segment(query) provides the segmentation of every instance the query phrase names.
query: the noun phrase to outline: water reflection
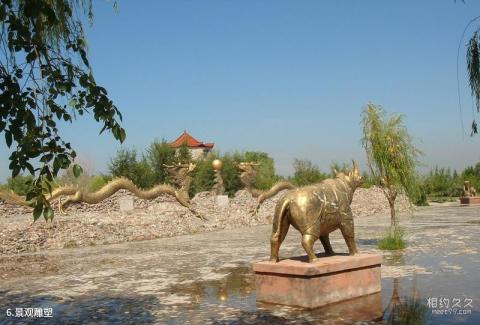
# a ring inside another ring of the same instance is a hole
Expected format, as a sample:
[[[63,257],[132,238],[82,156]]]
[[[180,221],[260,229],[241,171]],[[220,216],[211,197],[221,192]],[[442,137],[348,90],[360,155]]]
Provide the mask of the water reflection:
[[[383,313],[383,318],[386,324],[399,324],[418,325],[425,324],[428,319],[428,312],[429,310],[420,297],[419,293],[416,286],[416,280],[413,284],[411,294],[401,299],[400,294],[400,282],[398,278],[393,278],[393,288],[392,295],[386,308]]]

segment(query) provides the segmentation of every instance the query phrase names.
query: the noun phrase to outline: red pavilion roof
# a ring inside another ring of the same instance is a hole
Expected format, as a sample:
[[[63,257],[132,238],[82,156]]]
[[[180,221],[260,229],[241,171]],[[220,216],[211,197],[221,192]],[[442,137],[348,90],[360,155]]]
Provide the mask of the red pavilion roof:
[[[215,143],[204,143],[197,140],[185,131],[178,137],[178,138],[173,141],[169,143],[169,146],[174,148],[178,148],[185,144],[190,148],[213,148],[214,144]]]

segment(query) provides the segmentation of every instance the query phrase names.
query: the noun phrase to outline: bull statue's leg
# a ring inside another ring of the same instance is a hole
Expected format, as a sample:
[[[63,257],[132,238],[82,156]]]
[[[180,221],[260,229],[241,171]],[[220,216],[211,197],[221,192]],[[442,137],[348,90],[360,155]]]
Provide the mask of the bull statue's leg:
[[[280,232],[278,233],[273,232],[271,238],[271,252],[270,261],[273,262],[278,262],[279,260],[279,249],[288,232],[289,226],[290,224],[286,221],[288,220],[283,220],[283,221],[280,227]]]
[[[328,233],[327,235],[321,236],[320,235],[320,240],[324,248],[326,256],[330,256],[335,254],[330,243],[329,237]]]
[[[305,233],[302,237],[302,245],[306,252],[308,256],[310,264],[311,263],[318,259],[314,253],[313,247],[315,242],[318,238],[312,235],[306,234]]]
[[[343,220],[340,225],[340,229],[343,236],[348,247],[349,253],[351,255],[353,255],[358,252],[355,241],[353,216],[350,210],[349,212],[344,213],[344,217]]]

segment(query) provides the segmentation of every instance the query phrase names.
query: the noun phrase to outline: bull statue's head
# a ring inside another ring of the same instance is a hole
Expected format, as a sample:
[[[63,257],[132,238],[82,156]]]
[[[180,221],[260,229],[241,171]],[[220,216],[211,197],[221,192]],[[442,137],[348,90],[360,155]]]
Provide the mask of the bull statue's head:
[[[335,169],[333,170],[335,174],[335,177],[338,178],[342,179],[350,185],[353,190],[354,190],[360,185],[364,182],[363,178],[360,174],[358,168],[358,166],[355,160],[352,160],[352,162],[353,166],[351,171],[347,170],[340,172],[339,172]]]

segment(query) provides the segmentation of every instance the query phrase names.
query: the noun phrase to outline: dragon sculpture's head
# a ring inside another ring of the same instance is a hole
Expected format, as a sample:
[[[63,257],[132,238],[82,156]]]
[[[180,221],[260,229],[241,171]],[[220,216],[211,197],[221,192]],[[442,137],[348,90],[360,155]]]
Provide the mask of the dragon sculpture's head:
[[[363,178],[360,174],[358,168],[358,166],[355,160],[352,160],[352,162],[353,166],[351,171],[347,170],[340,172],[339,172],[335,169],[333,170],[335,174],[335,177],[340,179],[349,184],[352,189],[353,190],[354,190],[364,182]]]
[[[247,172],[255,171],[260,164],[259,163],[251,162],[241,162],[237,164],[237,168],[242,171]]]

